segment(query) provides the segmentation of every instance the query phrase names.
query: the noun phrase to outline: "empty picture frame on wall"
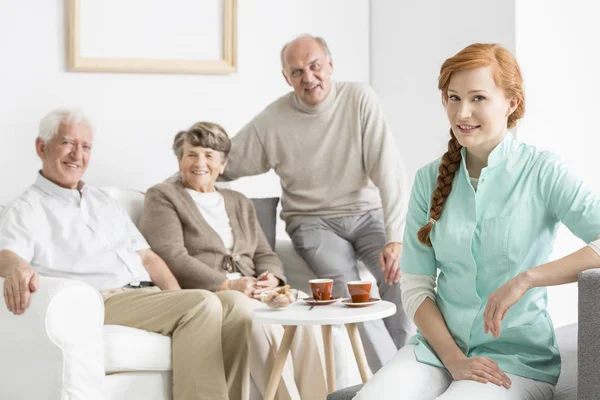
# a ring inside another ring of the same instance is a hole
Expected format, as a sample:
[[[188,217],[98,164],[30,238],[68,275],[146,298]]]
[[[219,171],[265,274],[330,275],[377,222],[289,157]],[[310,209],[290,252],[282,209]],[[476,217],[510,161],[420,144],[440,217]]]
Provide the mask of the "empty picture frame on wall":
[[[71,0],[67,0],[68,36],[68,67],[70,71],[89,72],[211,74],[229,74],[237,71],[237,0]]]

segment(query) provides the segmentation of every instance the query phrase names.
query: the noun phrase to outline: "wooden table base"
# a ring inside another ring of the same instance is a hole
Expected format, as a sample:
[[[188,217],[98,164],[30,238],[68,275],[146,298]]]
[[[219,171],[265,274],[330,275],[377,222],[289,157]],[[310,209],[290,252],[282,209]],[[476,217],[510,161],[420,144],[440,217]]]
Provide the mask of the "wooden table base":
[[[288,354],[290,350],[291,344],[295,334],[297,326],[293,325],[288,325],[284,327],[284,333],[280,347],[277,353],[273,367],[265,392],[264,400],[273,400],[280,381],[283,368]]]
[[[361,377],[363,383],[365,383],[372,377],[372,373],[369,367],[367,362],[366,357],[358,329],[357,325],[354,323],[345,324],[350,340],[358,367]]]
[[[294,337],[297,327],[294,325],[286,325],[284,328],[284,333],[280,347],[278,350],[265,392],[264,400],[273,400],[281,379],[282,371]],[[357,324],[353,323],[345,324],[350,340],[354,354],[363,383],[365,383],[372,377],[372,373],[368,365],[358,330]],[[327,382],[327,388],[329,393],[334,392],[336,388],[335,366],[332,325],[322,325],[322,329],[324,345]]]
[[[322,329],[324,345],[325,359],[326,368],[327,384],[327,389],[329,393],[334,392],[336,384],[334,351],[332,331],[332,325],[322,325]]]

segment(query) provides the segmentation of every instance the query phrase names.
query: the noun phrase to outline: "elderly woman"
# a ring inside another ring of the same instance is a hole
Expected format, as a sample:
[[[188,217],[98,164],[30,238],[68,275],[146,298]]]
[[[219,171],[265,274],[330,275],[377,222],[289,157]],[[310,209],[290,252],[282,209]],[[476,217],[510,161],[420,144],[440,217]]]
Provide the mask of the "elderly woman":
[[[256,308],[260,306],[258,299],[261,294],[286,283],[281,262],[269,246],[259,224],[252,202],[240,193],[215,187],[215,182],[226,166],[231,141],[222,127],[213,123],[199,122],[186,131],[179,132],[174,139],[173,149],[179,161],[179,175],[153,187],[147,193],[139,228],[154,250],[166,261],[182,288],[204,289],[213,291],[236,290],[245,294],[245,307]],[[299,327],[292,344],[292,358],[286,364],[276,395],[276,399],[322,399],[327,397],[323,370],[315,336],[311,327]],[[259,391],[264,394],[277,349],[283,336],[283,326],[254,324],[251,344],[249,349],[251,378]]]

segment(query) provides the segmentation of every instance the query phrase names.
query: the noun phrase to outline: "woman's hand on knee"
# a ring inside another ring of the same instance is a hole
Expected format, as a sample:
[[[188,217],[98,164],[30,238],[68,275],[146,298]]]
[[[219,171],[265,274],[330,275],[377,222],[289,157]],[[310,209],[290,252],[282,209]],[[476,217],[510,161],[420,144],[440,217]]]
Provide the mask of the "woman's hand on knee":
[[[509,377],[501,370],[496,362],[486,357],[473,357],[471,358],[464,358],[447,363],[446,367],[451,374],[454,380],[471,380],[483,383],[492,383],[509,389],[512,383]]]

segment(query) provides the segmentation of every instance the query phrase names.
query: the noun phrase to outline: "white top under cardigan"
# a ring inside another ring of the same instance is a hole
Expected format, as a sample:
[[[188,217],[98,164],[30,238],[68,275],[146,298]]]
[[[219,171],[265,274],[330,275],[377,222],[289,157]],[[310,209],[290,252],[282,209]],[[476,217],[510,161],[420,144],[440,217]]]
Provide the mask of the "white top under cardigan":
[[[223,196],[217,191],[204,193],[191,189],[186,189],[197,206],[202,216],[206,221],[215,231],[220,237],[224,243],[224,247],[230,252],[232,251],[234,243],[234,238],[229,217],[227,214]]]

